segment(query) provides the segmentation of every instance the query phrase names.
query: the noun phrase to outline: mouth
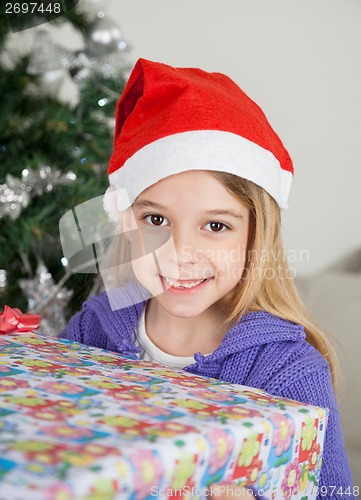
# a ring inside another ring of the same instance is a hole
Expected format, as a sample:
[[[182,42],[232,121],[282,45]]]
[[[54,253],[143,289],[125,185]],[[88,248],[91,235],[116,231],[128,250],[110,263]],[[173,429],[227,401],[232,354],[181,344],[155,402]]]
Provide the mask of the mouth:
[[[168,277],[160,276],[160,277],[164,284],[167,290],[176,291],[176,290],[183,291],[187,291],[199,288],[206,283],[208,283],[213,277],[194,280],[176,280]]]

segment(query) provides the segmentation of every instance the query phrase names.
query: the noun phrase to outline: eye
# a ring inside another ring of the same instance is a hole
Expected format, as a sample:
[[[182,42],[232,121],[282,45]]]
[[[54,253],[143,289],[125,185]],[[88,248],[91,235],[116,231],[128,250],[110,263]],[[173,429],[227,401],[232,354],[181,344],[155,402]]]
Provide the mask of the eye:
[[[143,219],[146,220],[149,225],[154,226],[161,226],[169,223],[167,219],[164,217],[158,214],[151,214],[143,216]]]
[[[207,223],[205,227],[209,226],[210,231],[213,232],[223,232],[228,229],[231,229],[227,225],[221,222],[216,221],[212,221],[208,223]]]

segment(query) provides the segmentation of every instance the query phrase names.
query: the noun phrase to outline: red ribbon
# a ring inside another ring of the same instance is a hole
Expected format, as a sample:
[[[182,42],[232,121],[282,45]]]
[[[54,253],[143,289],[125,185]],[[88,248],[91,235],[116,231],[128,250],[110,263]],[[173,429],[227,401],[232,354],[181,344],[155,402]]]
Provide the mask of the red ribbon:
[[[28,332],[38,328],[41,317],[40,315],[32,314],[23,314],[20,309],[15,308],[11,308],[5,304],[4,312],[0,314],[0,334],[8,334],[18,332]]]

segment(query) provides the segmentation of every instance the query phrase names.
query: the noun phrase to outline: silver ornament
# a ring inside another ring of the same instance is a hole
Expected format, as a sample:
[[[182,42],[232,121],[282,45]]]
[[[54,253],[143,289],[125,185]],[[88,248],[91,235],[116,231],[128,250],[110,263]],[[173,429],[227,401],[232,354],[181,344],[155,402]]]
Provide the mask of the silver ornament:
[[[106,55],[117,49],[118,45],[122,43],[123,39],[122,33],[118,25],[113,21],[104,17],[97,17],[88,27],[85,34],[86,52],[90,57],[97,57]]]
[[[93,14],[93,15],[97,13],[101,10],[104,10],[105,7],[108,2],[107,0],[82,0],[79,5],[79,10],[87,14]]]

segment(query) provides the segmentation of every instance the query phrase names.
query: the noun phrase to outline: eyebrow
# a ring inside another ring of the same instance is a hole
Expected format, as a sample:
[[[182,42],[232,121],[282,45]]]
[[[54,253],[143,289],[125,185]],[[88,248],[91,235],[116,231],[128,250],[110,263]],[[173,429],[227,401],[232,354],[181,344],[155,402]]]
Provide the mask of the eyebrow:
[[[219,216],[226,215],[234,217],[234,218],[243,219],[243,217],[240,213],[235,210],[231,209],[215,209],[211,210],[205,211],[205,214],[210,215]],[[148,207],[153,208],[160,210],[166,210],[166,207],[154,202],[146,200],[140,200],[134,202],[134,206],[137,208],[144,208]]]

